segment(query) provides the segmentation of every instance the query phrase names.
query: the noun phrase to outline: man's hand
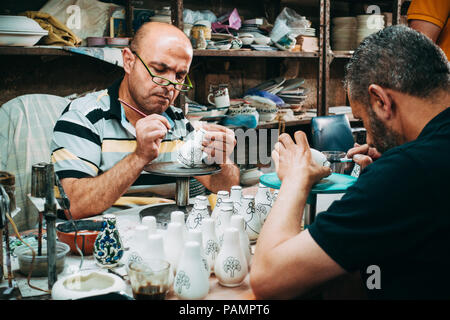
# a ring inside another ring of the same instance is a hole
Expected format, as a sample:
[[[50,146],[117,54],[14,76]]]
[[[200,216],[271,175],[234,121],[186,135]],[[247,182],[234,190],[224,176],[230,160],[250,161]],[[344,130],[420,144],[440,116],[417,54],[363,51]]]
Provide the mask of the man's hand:
[[[295,143],[288,134],[284,134],[280,135],[279,140],[275,145],[272,153],[272,157],[275,162],[276,169],[278,177],[282,181],[285,179],[293,179],[304,182],[307,186],[311,187],[315,183],[321,179],[331,174],[331,169],[328,167],[323,167],[316,164],[312,158],[310,148],[305,133],[301,131],[297,131],[294,136],[295,138]]]
[[[155,159],[158,155],[161,142],[170,127],[168,120],[164,117],[155,113],[144,118],[140,119],[136,122],[136,136],[137,144],[136,149],[134,152],[138,158],[146,164]]]
[[[379,153],[376,149],[376,148],[371,147],[370,148],[368,144],[360,145],[356,143],[355,143],[353,148],[347,151],[347,158],[351,158],[355,161],[354,162],[361,166],[361,170],[362,170],[369,165],[375,160],[381,157],[381,153]]]
[[[229,164],[233,163],[230,157],[233,151],[236,144],[235,134],[232,130],[223,126],[214,124],[204,124],[202,128],[206,131],[206,133],[202,144],[204,148],[204,152],[208,153],[208,163],[225,164]]]

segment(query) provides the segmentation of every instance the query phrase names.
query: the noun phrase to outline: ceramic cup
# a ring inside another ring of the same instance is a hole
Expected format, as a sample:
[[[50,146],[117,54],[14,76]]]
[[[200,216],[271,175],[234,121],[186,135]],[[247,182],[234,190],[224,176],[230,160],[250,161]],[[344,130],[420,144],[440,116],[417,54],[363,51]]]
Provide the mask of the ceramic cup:
[[[207,99],[210,104],[214,105],[218,108],[229,107],[230,105],[230,100],[228,90],[228,88],[224,87],[220,87],[217,89],[213,90],[213,92],[209,94]],[[213,101],[211,100],[213,97]]]
[[[169,289],[169,283],[170,265],[167,261],[158,259],[146,259],[143,261],[133,261],[128,264],[128,273],[132,289],[133,295],[136,300],[164,300]]]

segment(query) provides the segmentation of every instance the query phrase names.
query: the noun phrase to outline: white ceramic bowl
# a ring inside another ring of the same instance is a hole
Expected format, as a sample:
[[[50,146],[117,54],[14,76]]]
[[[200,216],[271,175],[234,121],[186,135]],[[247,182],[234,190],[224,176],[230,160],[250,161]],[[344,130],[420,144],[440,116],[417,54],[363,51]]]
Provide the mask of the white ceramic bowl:
[[[271,40],[270,37],[263,36],[259,36],[254,38],[254,42],[259,45],[267,45],[269,44]]]

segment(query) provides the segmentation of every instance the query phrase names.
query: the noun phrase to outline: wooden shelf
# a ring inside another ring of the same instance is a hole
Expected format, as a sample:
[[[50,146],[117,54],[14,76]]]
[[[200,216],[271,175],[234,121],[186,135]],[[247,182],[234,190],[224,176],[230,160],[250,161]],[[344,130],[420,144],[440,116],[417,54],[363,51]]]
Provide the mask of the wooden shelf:
[[[2,46],[0,49],[0,55],[33,55],[52,56],[56,55],[57,56],[72,56],[76,54],[64,50],[60,48],[44,47],[12,47]]]
[[[194,52],[194,56],[201,57],[248,57],[283,58],[315,58],[319,57],[318,52],[301,52],[279,51],[258,51],[254,50],[250,51],[246,50],[199,50],[195,49]]]

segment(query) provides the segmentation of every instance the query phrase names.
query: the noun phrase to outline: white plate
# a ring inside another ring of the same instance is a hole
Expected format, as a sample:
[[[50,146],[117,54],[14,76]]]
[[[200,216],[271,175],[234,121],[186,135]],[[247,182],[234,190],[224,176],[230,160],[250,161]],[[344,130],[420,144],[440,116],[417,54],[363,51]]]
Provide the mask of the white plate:
[[[20,32],[31,33],[29,32],[38,33],[46,31],[34,20],[24,16],[20,16],[0,15],[0,30],[7,31]]]

